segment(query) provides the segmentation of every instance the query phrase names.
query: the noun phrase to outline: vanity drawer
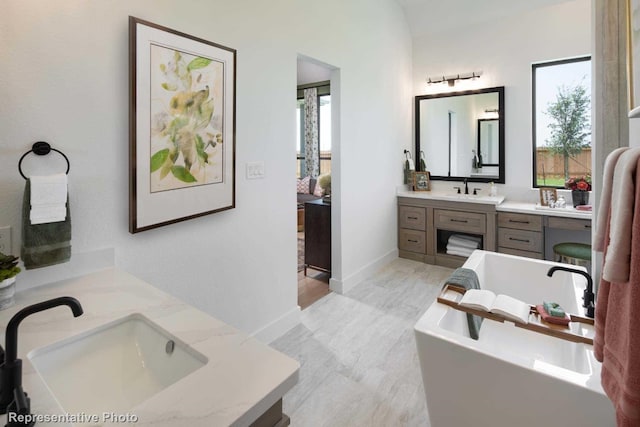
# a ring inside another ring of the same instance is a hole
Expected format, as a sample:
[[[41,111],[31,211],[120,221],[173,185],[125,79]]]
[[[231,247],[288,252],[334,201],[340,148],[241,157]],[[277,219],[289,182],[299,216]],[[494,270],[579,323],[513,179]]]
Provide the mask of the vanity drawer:
[[[419,230],[426,230],[426,213],[425,208],[419,207],[403,206],[399,206],[399,227],[401,228]]]
[[[498,233],[498,246],[501,247],[533,252],[542,252],[542,233],[533,231],[503,228],[499,228]]]
[[[498,226],[507,228],[542,232],[542,221],[543,217],[539,215],[532,215],[515,213],[505,212],[498,212]]]
[[[434,214],[435,224],[436,228],[479,234],[484,234],[486,230],[486,214],[445,210],[435,209]]]
[[[500,247],[499,246],[498,251],[498,252],[502,253],[530,258],[537,259],[543,259],[542,253],[540,252],[534,252],[526,251],[515,249]]]
[[[587,219],[580,219],[560,217],[554,217],[550,216],[548,219],[548,227],[552,228],[556,228],[568,230],[587,231],[591,231],[591,220]]]
[[[398,240],[398,246],[400,250],[411,252],[420,253],[426,253],[426,233],[422,231],[406,229],[399,229]]]

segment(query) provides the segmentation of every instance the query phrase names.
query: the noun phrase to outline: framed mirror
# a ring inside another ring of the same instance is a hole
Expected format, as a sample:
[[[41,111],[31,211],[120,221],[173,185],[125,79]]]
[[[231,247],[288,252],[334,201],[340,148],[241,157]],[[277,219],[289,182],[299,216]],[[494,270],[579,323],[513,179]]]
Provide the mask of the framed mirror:
[[[426,169],[430,171],[431,180],[441,180],[460,181],[466,178],[471,182],[486,182],[505,183],[504,87],[489,88],[449,93],[415,96],[416,158],[423,150],[426,161]]]

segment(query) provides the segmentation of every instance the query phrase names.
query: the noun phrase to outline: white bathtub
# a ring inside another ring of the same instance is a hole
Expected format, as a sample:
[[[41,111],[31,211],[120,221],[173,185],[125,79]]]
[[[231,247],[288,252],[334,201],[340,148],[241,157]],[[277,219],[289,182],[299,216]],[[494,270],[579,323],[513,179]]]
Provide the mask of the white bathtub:
[[[431,427],[485,426],[498,427],[516,426],[521,427],[559,426],[568,427],[615,427],[615,412],[600,383],[600,363],[595,360],[591,345],[574,343],[515,327],[511,322],[501,323],[485,319],[480,330],[479,340],[469,338],[466,314],[435,301],[415,325],[415,333]],[[587,281],[581,275],[558,271],[550,278],[546,276],[548,269],[557,263],[476,250],[463,266],[477,271],[482,288],[512,296],[531,304],[539,304],[544,300],[558,302],[570,313],[584,315],[581,297]],[[593,337],[592,326],[583,326],[572,330]],[[460,299],[452,292],[447,297]]]

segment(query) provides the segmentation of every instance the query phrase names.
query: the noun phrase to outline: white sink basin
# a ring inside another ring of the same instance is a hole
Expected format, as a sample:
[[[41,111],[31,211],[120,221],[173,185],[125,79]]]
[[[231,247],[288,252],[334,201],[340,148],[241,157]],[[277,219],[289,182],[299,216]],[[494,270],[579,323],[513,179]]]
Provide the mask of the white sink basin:
[[[100,414],[104,412],[124,413],[184,377],[192,373],[207,363],[207,358],[191,348],[140,314],[133,314],[81,334],[32,351],[27,356],[64,411],[70,413]]]
[[[428,199],[451,201],[457,201],[471,203],[487,204],[498,205],[504,201],[505,197],[503,196],[491,196],[479,194],[478,195],[468,194],[458,194],[454,192],[430,191],[421,192],[405,191],[398,191],[397,194],[399,196]]]

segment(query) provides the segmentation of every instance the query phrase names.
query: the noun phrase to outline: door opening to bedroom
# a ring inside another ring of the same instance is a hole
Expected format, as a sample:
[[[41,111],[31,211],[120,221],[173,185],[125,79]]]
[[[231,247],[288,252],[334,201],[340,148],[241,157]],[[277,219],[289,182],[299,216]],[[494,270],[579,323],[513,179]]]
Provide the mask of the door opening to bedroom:
[[[332,159],[331,94],[331,86],[330,81],[332,68],[306,57],[298,57],[296,119],[297,125],[296,154],[297,174],[297,231],[298,253],[298,303],[302,310],[330,292],[329,281],[331,274],[331,163]]]

